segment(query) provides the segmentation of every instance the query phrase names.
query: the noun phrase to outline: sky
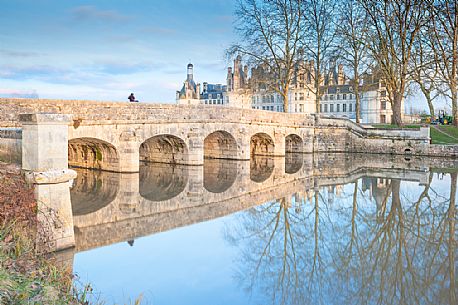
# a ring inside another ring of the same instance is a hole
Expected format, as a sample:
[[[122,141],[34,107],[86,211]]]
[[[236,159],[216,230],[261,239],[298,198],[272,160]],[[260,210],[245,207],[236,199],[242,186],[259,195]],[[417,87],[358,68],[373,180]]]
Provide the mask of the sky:
[[[194,63],[194,77],[197,82],[225,83],[226,68],[229,64],[224,51],[237,40],[233,27],[235,0],[105,0],[91,1],[69,0],[0,0],[0,97],[35,97],[55,99],[82,99],[116,101],[125,101],[132,91],[139,101],[151,103],[174,103],[176,90],[180,90],[186,77],[186,67],[189,62]],[[407,98],[405,108],[408,113],[411,108],[427,110],[426,102],[417,88],[413,96]],[[440,101],[438,106],[445,107],[444,101]]]
[[[25,96],[36,93],[41,98],[111,100],[124,102],[132,91],[141,102],[175,103],[175,92],[180,89],[186,77],[186,67],[189,62],[194,63],[194,75],[198,82],[225,83],[227,62],[224,51],[236,39],[232,29],[235,0],[124,0],[77,1],[47,0],[0,0],[0,96]]]

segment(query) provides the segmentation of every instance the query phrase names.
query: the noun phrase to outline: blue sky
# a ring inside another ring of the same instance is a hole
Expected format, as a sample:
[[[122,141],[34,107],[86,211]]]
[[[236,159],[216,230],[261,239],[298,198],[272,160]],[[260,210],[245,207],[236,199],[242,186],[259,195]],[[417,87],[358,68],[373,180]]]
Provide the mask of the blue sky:
[[[186,65],[191,61],[194,65],[195,78],[198,82],[225,83],[227,64],[224,50],[236,40],[233,27],[235,0],[102,0],[96,1],[62,0],[0,0],[0,97],[19,96],[36,92],[40,98],[81,99],[125,101],[132,91],[141,102],[175,103],[175,91],[180,89],[186,77]],[[427,109],[424,99],[420,93],[407,99],[406,108]]]
[[[175,94],[186,77],[186,66],[190,60],[194,63],[196,81],[225,82],[227,62],[223,51],[236,39],[232,30],[233,13],[235,1],[227,0],[140,0],[136,1],[118,0],[86,1],[30,0],[0,0],[0,96],[36,91],[41,98],[116,100],[125,101],[130,92],[134,92],[139,100],[149,102],[174,102]]]

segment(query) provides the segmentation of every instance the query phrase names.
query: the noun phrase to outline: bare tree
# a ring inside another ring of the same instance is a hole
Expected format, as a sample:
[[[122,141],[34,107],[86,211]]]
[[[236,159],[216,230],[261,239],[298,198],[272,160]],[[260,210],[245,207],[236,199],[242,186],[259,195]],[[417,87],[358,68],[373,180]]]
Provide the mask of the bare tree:
[[[303,13],[304,20],[303,25],[304,32],[303,39],[303,45],[306,56],[310,59],[311,81],[309,89],[315,96],[316,113],[320,113],[320,101],[325,89],[325,76],[332,60],[334,54],[335,30],[336,0],[304,0],[303,3],[304,8]]]
[[[392,106],[393,114],[393,120],[396,125],[402,125],[402,103],[409,81],[409,69],[412,59],[412,51],[420,31],[427,21],[426,0],[393,0],[389,1],[369,0],[359,0],[368,15],[369,27],[368,38],[366,44],[379,69],[387,91],[389,100]]]
[[[411,70],[410,74],[413,81],[422,92],[427,102],[431,117],[435,115],[434,104],[435,99],[440,96],[440,83],[438,78],[439,70],[439,62],[436,54],[433,50],[434,46],[433,47],[434,40],[429,30],[426,28],[421,33],[418,40],[414,45],[412,56],[413,57]]]
[[[238,0],[237,8],[235,14],[237,18],[236,25],[236,31],[240,38],[240,43],[232,46],[228,51],[229,54],[242,54],[248,56],[251,63],[256,66],[264,68],[263,78],[256,80],[262,82],[267,89],[275,91],[282,97],[284,112],[288,111],[288,98],[290,85],[293,77],[296,64],[298,50],[300,49],[301,36],[302,32],[302,0]]]
[[[441,78],[448,90],[443,93],[451,99],[452,107],[452,114],[454,118],[454,125],[458,127],[458,109],[457,105],[458,95],[458,79],[458,71],[457,73],[458,65],[458,0],[438,0],[434,1],[430,0],[430,10],[432,14],[432,21],[430,24],[431,30],[434,34],[435,40],[434,38],[433,49],[439,62],[439,69]]]
[[[361,118],[360,107],[360,83],[361,77],[368,69],[368,51],[365,44],[367,33],[367,26],[368,20],[364,8],[359,4],[358,0],[350,0],[347,2],[342,2],[339,6],[336,28],[337,42],[342,47],[338,49],[338,58],[351,70],[353,91],[356,99],[356,122],[360,123]]]

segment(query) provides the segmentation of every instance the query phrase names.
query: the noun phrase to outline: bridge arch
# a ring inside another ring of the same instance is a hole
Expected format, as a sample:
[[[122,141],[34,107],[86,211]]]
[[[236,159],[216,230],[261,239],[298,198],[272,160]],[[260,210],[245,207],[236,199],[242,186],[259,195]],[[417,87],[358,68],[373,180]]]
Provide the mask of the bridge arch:
[[[299,135],[295,134],[289,134],[285,139],[285,153],[302,153],[303,151],[303,147],[304,145],[303,140]]]
[[[209,134],[204,140],[204,158],[211,159],[237,159],[237,143],[235,139],[228,131],[219,130]]]
[[[70,166],[83,168],[87,168],[111,171],[119,171],[120,167],[119,154],[115,146],[105,141],[94,138],[75,138],[68,141],[68,162]]]
[[[271,136],[265,133],[256,133],[251,137],[250,144],[250,150],[251,156],[273,156],[274,154],[275,145],[273,140]]]
[[[141,144],[139,152],[140,161],[149,162],[161,163],[176,164],[188,164],[188,148],[184,140],[176,136],[168,134],[154,136],[148,139]]]

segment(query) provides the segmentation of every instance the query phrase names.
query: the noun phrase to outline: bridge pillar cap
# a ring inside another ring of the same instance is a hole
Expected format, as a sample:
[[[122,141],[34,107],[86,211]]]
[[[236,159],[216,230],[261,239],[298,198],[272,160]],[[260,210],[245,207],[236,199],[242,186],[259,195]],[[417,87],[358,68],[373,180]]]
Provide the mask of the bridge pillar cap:
[[[72,115],[68,114],[46,113],[30,113],[26,114],[20,114],[19,119],[22,124],[35,125],[41,124],[46,125],[68,125],[72,120]]]

